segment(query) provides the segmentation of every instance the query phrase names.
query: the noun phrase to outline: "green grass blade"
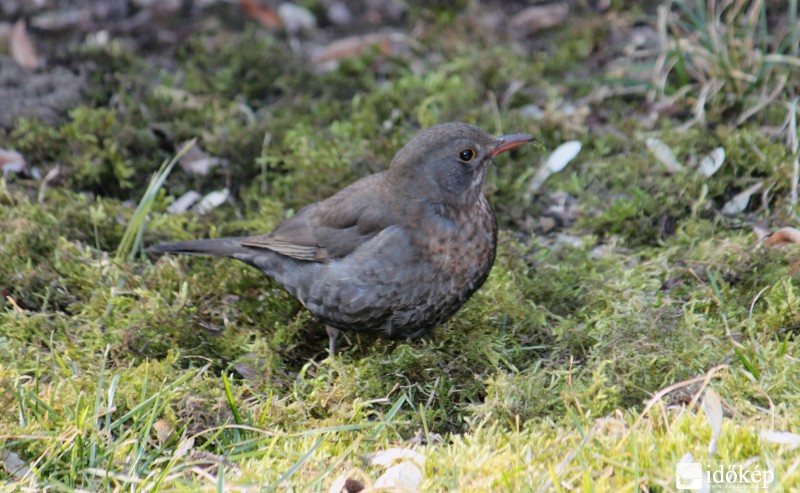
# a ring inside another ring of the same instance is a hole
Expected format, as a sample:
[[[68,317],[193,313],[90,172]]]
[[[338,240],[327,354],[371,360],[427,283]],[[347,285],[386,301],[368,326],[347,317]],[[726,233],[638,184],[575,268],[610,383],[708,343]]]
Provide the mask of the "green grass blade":
[[[312,455],[316,450],[324,441],[326,437],[320,437],[308,451],[285,473],[268,487],[267,491],[273,491],[284,481],[293,475]]]
[[[222,377],[226,398],[234,417],[234,419],[237,425],[241,425],[244,424],[241,419],[238,407],[235,401],[230,382],[225,372],[223,372]]]
[[[157,172],[153,176],[128,225],[117,250],[115,259],[118,263],[122,263],[126,257],[132,259],[140,247],[142,237],[146,222],[146,218],[152,206],[153,202],[168,176],[181,157],[187,153],[196,143],[195,138],[184,145],[174,157],[169,161],[165,161]]]
[[[395,404],[392,407],[387,414],[385,420],[379,424],[372,436],[372,439],[376,439],[385,428],[387,424],[389,424],[400,409],[407,399],[406,394],[402,394]]]
[[[149,407],[159,398],[159,394],[157,393],[142,401],[142,402],[127,413],[111,423],[109,430],[115,430],[123,423],[127,421],[132,417],[140,413],[145,409]],[[189,372],[163,388],[163,392],[168,392],[183,384],[190,379],[205,372],[211,365],[210,363],[198,369]]]

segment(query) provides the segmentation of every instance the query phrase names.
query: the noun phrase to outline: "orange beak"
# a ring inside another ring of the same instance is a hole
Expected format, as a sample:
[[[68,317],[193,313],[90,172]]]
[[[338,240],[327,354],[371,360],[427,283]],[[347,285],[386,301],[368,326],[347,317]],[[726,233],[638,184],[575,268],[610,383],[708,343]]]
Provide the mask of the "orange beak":
[[[500,136],[495,139],[495,147],[490,151],[490,155],[493,157],[508,150],[516,148],[530,141],[534,140],[534,136],[527,134],[512,134],[508,135],[504,135]]]

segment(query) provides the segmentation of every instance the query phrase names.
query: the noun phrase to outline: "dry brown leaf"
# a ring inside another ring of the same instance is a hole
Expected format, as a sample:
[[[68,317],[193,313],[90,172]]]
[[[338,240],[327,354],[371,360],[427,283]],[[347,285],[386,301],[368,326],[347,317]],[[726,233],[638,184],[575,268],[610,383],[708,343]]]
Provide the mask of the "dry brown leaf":
[[[381,53],[386,55],[398,53],[402,47],[407,47],[410,43],[404,34],[395,32],[387,32],[383,33],[375,33],[364,35],[350,36],[333,41],[317,53],[312,58],[312,63],[319,64],[360,56],[369,48],[377,45]]]
[[[22,67],[31,70],[37,68],[40,64],[40,59],[28,35],[25,23],[22,19],[15,23],[11,33],[10,42],[10,50],[12,58]]]
[[[175,429],[169,421],[165,419],[158,419],[153,425],[153,429],[155,430],[158,442],[162,445],[171,439],[175,432]]]
[[[565,3],[554,3],[546,5],[528,7],[511,17],[509,24],[512,29],[522,30],[529,33],[559,25],[567,19],[569,12],[569,6]]]
[[[764,245],[771,246],[790,243],[796,244],[800,243],[800,230],[792,227],[785,227],[778,230],[764,239]]]
[[[22,154],[18,152],[0,148],[0,169],[4,178],[7,178],[10,173],[19,173],[25,170],[26,162]]]
[[[277,12],[274,10],[260,5],[255,2],[255,0],[239,0],[239,4],[245,14],[256,20],[265,27],[274,28],[279,28],[283,26],[281,19]]]

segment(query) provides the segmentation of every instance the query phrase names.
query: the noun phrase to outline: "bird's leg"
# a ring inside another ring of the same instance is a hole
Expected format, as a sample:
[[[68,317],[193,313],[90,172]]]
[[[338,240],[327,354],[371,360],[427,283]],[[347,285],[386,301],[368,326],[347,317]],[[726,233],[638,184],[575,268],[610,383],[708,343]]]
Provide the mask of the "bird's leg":
[[[329,350],[330,356],[335,356],[336,352],[336,342],[340,333],[340,330],[329,325],[326,325],[326,331],[329,337]]]

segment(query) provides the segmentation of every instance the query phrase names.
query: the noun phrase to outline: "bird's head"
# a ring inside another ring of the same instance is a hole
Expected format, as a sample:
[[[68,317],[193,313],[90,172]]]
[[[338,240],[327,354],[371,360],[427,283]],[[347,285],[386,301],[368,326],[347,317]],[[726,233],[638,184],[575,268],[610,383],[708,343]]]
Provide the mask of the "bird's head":
[[[516,134],[493,137],[475,126],[462,123],[445,123],[421,131],[396,154],[390,166],[389,175],[407,198],[422,199],[434,202],[455,204],[475,202],[482,192],[487,170],[494,157],[503,152],[520,146],[534,139],[530,134]]]

